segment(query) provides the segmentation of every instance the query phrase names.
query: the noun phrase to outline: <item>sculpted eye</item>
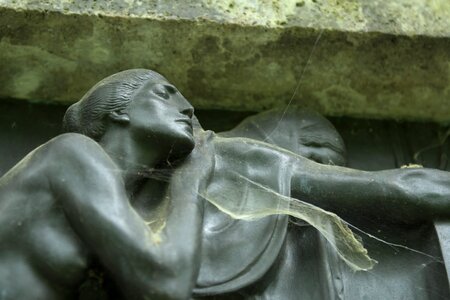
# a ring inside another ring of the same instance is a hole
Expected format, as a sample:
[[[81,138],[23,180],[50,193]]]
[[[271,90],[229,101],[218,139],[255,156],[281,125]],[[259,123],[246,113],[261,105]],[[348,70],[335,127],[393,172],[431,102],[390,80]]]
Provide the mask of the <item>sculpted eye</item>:
[[[168,92],[165,88],[161,87],[158,87],[154,89],[154,93],[159,96],[165,99],[169,99],[169,95],[170,96]]]

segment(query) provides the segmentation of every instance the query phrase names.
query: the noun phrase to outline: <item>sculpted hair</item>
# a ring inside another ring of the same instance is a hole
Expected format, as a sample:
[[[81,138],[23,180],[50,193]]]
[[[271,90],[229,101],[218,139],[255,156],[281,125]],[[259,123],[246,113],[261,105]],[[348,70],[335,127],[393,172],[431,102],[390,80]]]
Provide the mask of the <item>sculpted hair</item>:
[[[104,134],[106,127],[106,118],[111,112],[125,110],[131,101],[135,92],[146,83],[150,81],[168,81],[161,75],[153,71],[145,69],[131,69],[114,74],[100,81],[87,92],[80,100],[69,107],[65,114],[63,121],[63,127],[66,132],[75,132],[83,134],[97,140]]]

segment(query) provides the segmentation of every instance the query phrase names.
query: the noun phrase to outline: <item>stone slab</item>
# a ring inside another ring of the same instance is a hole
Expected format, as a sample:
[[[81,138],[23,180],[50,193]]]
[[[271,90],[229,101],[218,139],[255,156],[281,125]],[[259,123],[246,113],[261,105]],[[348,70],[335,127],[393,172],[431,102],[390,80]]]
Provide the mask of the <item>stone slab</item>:
[[[146,1],[130,0],[97,1],[53,0],[0,0],[0,97],[67,104],[76,101],[98,80],[120,70],[139,67],[155,69],[172,81],[197,108],[256,111],[292,103],[313,107],[326,115],[450,122],[450,2],[446,0],[401,0],[397,1],[365,0],[332,1],[318,0],[279,1],[259,0]]]

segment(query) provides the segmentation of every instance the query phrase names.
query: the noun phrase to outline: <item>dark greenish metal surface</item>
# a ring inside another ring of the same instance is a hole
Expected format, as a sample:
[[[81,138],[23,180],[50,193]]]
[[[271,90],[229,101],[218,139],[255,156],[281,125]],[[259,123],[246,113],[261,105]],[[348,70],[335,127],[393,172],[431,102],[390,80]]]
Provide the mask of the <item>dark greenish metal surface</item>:
[[[343,213],[342,217],[351,224],[363,223],[368,224],[362,230],[391,243],[402,245],[410,249],[396,247],[372,239],[365,234],[361,234],[371,256],[380,262],[372,271],[355,273],[342,264],[334,252],[313,228],[290,225],[289,230],[294,233],[290,236],[297,243],[300,250],[294,253],[286,253],[282,255],[298,255],[299,268],[298,287],[305,299],[388,299],[393,297],[408,299],[437,299],[450,297],[449,284],[446,268],[450,265],[448,254],[450,250],[448,239],[450,230],[448,223],[431,224],[420,226],[394,226],[376,219],[363,220],[357,212],[349,210],[347,214]],[[410,163],[418,163],[428,167],[450,170],[447,158],[449,151],[446,135],[447,128],[431,123],[402,123],[343,118],[335,118],[331,120],[342,135],[347,147],[349,167],[366,170],[376,170],[400,167]],[[2,174],[29,151],[60,132],[60,122],[66,107],[62,106],[48,106],[9,102],[3,102],[0,106],[0,156],[0,174]],[[229,129],[248,114],[237,115],[232,112],[198,111],[198,117],[207,129],[210,124],[217,130]],[[254,294],[256,287],[249,287],[247,291]],[[242,294],[232,296],[237,299],[245,298]],[[426,254],[414,252],[411,248]],[[320,282],[320,288],[316,285]]]

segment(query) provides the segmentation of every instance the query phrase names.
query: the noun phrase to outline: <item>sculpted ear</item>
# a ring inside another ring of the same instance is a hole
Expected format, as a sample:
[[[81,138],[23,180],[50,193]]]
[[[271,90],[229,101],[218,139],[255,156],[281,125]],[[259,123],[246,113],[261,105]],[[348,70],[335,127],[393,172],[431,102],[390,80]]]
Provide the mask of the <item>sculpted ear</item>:
[[[129,116],[126,112],[118,110],[117,110],[110,113],[109,112],[109,117],[111,121],[116,122],[122,124],[128,124],[130,120]]]

